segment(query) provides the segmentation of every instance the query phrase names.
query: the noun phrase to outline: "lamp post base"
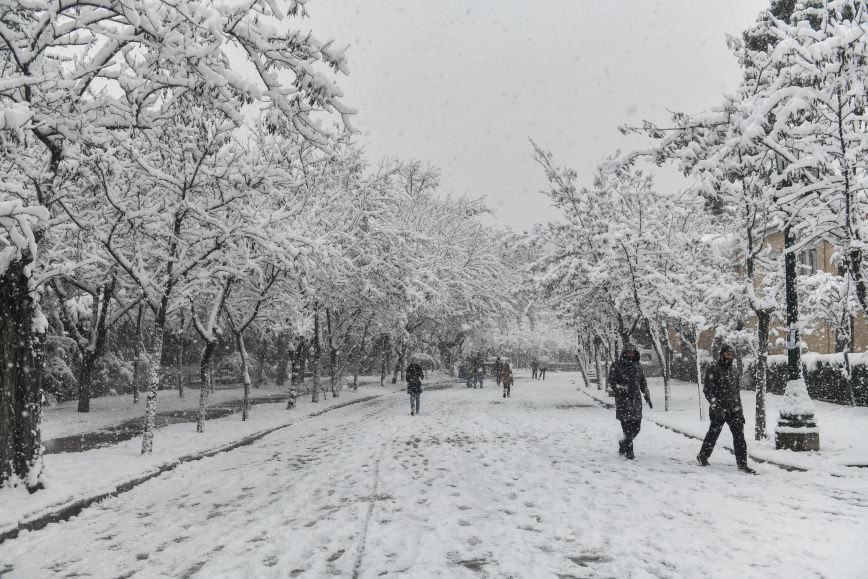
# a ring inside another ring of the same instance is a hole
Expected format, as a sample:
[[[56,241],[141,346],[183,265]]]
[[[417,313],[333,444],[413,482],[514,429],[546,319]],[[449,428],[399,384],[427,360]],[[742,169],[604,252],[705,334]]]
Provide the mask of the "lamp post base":
[[[816,451],[820,450],[819,432],[815,429],[803,429],[800,431],[794,429],[791,431],[782,432],[776,429],[775,438],[776,449],[785,449],[799,452],[804,451]]]
[[[815,419],[813,403],[810,398],[804,381],[802,378],[788,381],[784,395],[784,407],[780,409],[780,413],[777,426],[775,430],[776,449],[787,449],[795,451],[816,451],[820,449],[819,432]]]

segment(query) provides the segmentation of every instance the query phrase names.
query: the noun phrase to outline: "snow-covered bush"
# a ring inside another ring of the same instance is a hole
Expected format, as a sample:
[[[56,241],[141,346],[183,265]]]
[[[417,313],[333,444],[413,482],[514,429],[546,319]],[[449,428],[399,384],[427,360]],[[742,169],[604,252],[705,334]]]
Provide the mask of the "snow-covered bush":
[[[134,373],[133,361],[124,360],[115,351],[110,351],[96,361],[92,389],[93,396],[100,396],[129,392],[132,388]]]
[[[220,359],[215,371],[214,382],[238,383],[242,382],[242,364],[240,352],[236,351]],[[255,357],[249,356],[247,362],[249,367],[248,371],[251,375],[255,375],[259,362]]]
[[[843,353],[823,355],[808,353],[803,355],[802,362],[803,372],[809,395],[814,399],[846,404],[850,402],[850,386],[852,386],[854,400],[857,405],[868,406],[868,358],[863,354],[850,355],[851,371],[849,379],[845,367]],[[787,355],[775,355],[769,357],[767,380],[768,391],[773,394],[783,395],[788,380]],[[753,363],[746,367],[746,375],[750,376],[753,371]]]

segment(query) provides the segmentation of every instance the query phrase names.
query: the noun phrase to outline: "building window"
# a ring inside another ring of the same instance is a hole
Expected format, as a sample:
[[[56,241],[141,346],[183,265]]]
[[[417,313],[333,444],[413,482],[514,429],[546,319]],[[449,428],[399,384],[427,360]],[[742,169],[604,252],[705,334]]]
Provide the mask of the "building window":
[[[809,275],[816,274],[818,269],[817,252],[817,248],[812,248],[801,251],[798,255],[798,262],[800,266],[800,273],[804,275]]]

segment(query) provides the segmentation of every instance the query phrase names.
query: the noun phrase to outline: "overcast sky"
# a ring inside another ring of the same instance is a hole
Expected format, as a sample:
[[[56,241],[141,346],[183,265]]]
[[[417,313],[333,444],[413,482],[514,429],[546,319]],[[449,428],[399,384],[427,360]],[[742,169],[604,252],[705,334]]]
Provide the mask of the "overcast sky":
[[[372,162],[386,156],[427,161],[441,170],[443,193],[485,195],[500,223],[520,229],[557,217],[539,191],[546,185],[541,171],[531,158],[528,137],[554,152],[557,162],[575,168],[587,183],[597,163],[618,148],[637,146],[617,132],[618,125],[647,119],[666,122],[669,110],[700,111],[718,103],[722,94],[735,88],[740,73],[725,44],[726,34],[740,34],[769,0],[614,0],[593,2],[582,0],[384,0],[313,0],[307,5],[313,18],[307,22],[318,38],[349,46],[350,76],[339,80],[345,103],[359,109],[354,124]],[[679,188],[683,185],[672,171],[658,179],[661,188]]]

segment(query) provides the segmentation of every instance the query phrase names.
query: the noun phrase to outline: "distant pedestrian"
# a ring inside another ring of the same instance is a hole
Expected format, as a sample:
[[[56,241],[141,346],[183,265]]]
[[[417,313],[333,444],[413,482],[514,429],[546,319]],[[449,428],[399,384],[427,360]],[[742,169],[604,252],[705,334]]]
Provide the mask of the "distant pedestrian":
[[[511,387],[514,381],[513,374],[509,363],[505,362],[502,366],[501,374],[499,382],[503,384],[503,398],[511,397]]]
[[[478,389],[483,387],[483,382],[485,374],[484,367],[481,363],[476,367],[475,374],[475,385]]]
[[[407,384],[407,391],[410,396],[411,416],[420,414],[420,398],[422,390],[422,381],[424,374],[422,367],[417,362],[411,362],[406,369],[405,373],[405,377]]]
[[[537,379],[538,377],[539,362],[537,358],[533,357],[531,361],[532,377],[532,379]]]
[[[503,362],[498,355],[494,363],[493,368],[495,379],[498,386],[501,384],[501,373],[503,369]]]
[[[642,408],[643,395],[650,408],[653,408],[643,370],[640,363],[640,358],[638,349],[628,343],[624,348],[621,356],[612,367],[609,377],[609,386],[612,390],[615,398],[616,418],[621,422],[623,437],[619,442],[619,453],[629,459],[634,459],[633,442],[641,429]]]
[[[548,356],[542,356],[539,360],[539,377],[541,380],[545,380],[546,373],[549,360]]]
[[[733,364],[735,352],[731,346],[724,344],[721,348],[719,359],[707,369],[704,378],[703,391],[709,403],[710,425],[697,458],[700,465],[707,466],[708,462],[724,424],[728,424],[732,437],[738,470],[752,474],[756,472],[747,464],[747,447],[744,435],[745,420],[740,395],[740,377],[737,369]]]

